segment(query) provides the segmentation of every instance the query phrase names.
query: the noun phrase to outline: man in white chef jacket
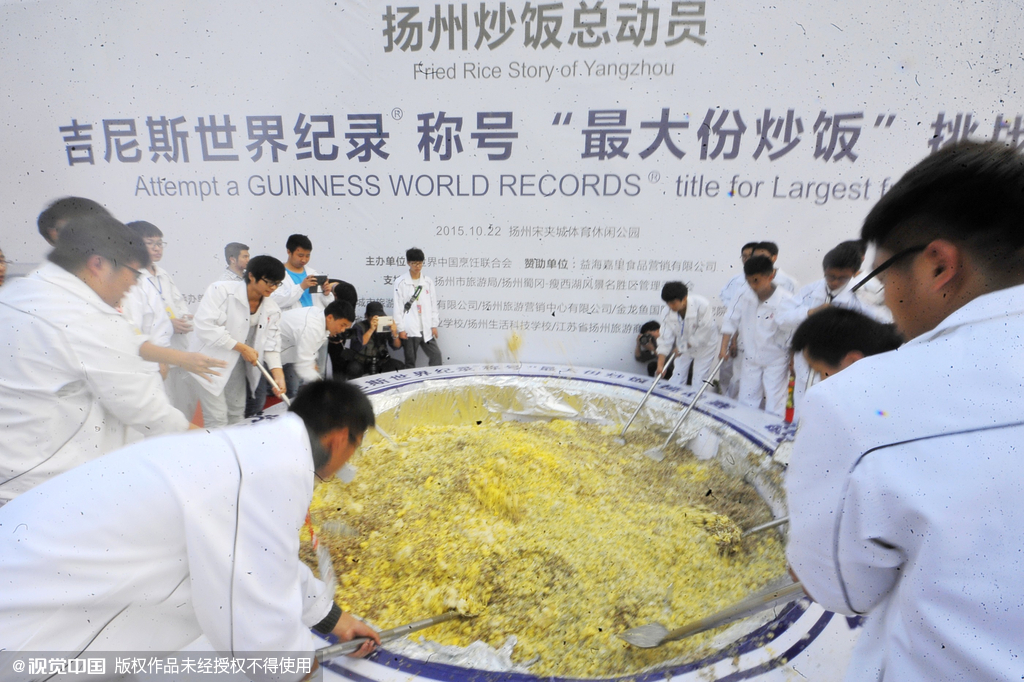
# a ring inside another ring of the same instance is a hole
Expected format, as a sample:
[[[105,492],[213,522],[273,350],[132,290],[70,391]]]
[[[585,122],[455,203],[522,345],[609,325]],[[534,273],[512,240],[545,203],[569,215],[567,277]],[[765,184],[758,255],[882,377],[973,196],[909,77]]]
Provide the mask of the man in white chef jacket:
[[[787,291],[774,285],[776,271],[771,260],[764,255],[754,255],[744,265],[748,286],[731,305],[722,324],[722,339],[719,358],[726,359],[730,354],[732,340],[736,334],[745,341],[739,346],[742,357],[739,394],[739,401],[757,410],[763,399],[765,411],[780,417],[784,416],[789,370],[789,339],[792,333],[779,326],[778,314],[782,303],[793,296]]]
[[[299,558],[299,534],[311,502],[315,480],[331,478],[359,448],[366,429],[374,425],[372,405],[358,387],[340,382],[316,382],[301,390],[288,414],[259,424],[143,441],[51,480],[0,509],[0,650],[70,652],[87,659],[92,651],[176,651],[203,635],[222,656],[309,654],[315,646],[310,628],[346,641],[360,635],[380,642],[375,631],[339,609],[327,588]],[[374,645],[367,642],[356,655],[369,654]]]
[[[1018,679],[1022,674],[1024,603],[1024,361],[1024,157],[1004,145],[965,143],[945,148],[921,161],[881,198],[865,220],[861,236],[878,247],[874,262],[885,287],[885,301],[907,342],[896,351],[866,358],[809,389],[786,481],[790,515],[789,561],[810,595],[825,607],[845,614],[867,614],[865,629],[853,654],[847,680],[925,681]]]
[[[739,377],[741,372],[742,355],[739,351],[742,346],[738,337],[732,341],[732,349],[729,356],[724,361],[719,372],[720,387],[722,394],[735,399],[738,398],[739,384]],[[745,274],[742,267],[752,255],[754,248],[758,247],[761,242],[748,242],[741,247],[741,270],[729,280],[720,292],[720,301],[728,310],[739,295],[748,288]]]
[[[285,276],[283,263],[270,256],[256,256],[249,261],[244,282],[215,282],[208,287],[194,317],[194,333],[191,341],[193,350],[225,361],[227,366],[220,376],[211,381],[193,381],[201,389],[198,393],[206,427],[215,427],[238,423],[243,420],[247,387],[256,387],[262,374],[256,363],[266,363],[278,386],[274,393],[278,396],[287,389],[280,356],[280,309],[270,296]]]
[[[660,295],[666,306],[658,338],[656,375],[660,375],[673,352],[678,354],[673,364],[674,372],[670,382],[675,385],[685,385],[689,364],[693,363],[692,383],[696,388],[707,379],[717,359],[719,334],[708,300],[698,295],[690,294],[684,282],[675,281],[664,284]]]
[[[130,229],[105,213],[96,212],[76,218],[64,226],[58,243],[47,263],[31,274],[7,284],[0,292],[0,338],[3,350],[0,365],[0,505],[53,476],[125,445],[128,426],[147,436],[184,431],[190,427],[187,418],[170,404],[157,372],[139,354],[148,337],[139,334],[115,307],[149,261],[146,249]]]
[[[822,263],[824,277],[801,288],[794,297],[782,303],[779,314],[780,326],[793,333],[810,316],[829,307],[837,307],[859,312],[881,323],[892,322],[887,310],[866,305],[850,291],[852,281],[862,264],[862,252],[857,242],[847,241],[838,245],[825,254]],[[811,379],[811,369],[802,354],[794,354],[793,359],[793,373],[795,378],[793,395],[794,411],[794,422],[799,420],[803,399]]]
[[[323,309],[318,307],[298,308],[284,312],[281,316],[281,359],[289,397],[293,397],[300,385],[320,379],[324,368],[317,364],[330,337],[343,333],[351,327],[355,317],[353,305],[346,301],[334,301]]]

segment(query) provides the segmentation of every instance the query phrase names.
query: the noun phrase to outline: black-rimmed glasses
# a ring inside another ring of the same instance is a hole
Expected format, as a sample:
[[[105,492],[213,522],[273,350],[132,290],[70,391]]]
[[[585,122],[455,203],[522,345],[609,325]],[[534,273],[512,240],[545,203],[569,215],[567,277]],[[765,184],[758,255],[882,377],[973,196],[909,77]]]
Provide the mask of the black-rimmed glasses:
[[[927,244],[907,248],[898,252],[886,260],[871,272],[851,289],[851,293],[855,292],[865,285],[867,282],[876,277],[896,263],[898,261],[906,256],[922,252],[927,248]]]
[[[143,272],[137,269],[131,267],[127,265],[121,264],[116,261],[111,259],[110,261],[115,268],[122,267],[132,272],[136,281],[143,275]]]

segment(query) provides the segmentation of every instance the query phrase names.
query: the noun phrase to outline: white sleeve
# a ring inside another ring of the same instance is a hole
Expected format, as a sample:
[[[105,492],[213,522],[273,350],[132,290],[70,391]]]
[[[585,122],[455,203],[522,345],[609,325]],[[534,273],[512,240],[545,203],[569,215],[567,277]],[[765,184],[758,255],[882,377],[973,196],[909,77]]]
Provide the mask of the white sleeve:
[[[392,315],[397,331],[401,333],[406,331],[404,323],[404,307],[405,301],[402,295],[401,286],[404,276],[395,281],[393,296],[393,310]]]
[[[232,350],[239,341],[231,337],[226,327],[227,321],[227,289],[232,283],[215,283],[208,287],[196,312],[193,320],[195,337],[204,344],[225,350]]]
[[[122,313],[139,333],[145,333],[146,324],[145,313],[145,297],[141,290],[140,284],[136,283],[129,290],[122,299],[120,308]]]
[[[263,348],[256,349],[270,369],[278,369],[282,367],[281,358],[281,333],[280,329],[281,315],[281,310],[274,301],[265,298],[262,306],[268,306],[266,311],[268,319]]]
[[[297,305],[304,292],[300,285],[292,281],[291,277],[286,270],[285,278],[280,286],[271,294],[271,297],[283,311]]]
[[[162,346],[169,346],[174,333],[173,325],[162,298],[152,283],[148,283],[146,290],[152,319],[150,328],[147,332],[155,344]]]
[[[660,332],[657,340],[656,351],[658,355],[669,356],[675,346],[677,341],[676,336],[675,327],[669,323],[670,316],[676,315],[674,311],[669,310],[663,315],[661,323]]]
[[[735,334],[738,330],[741,318],[740,310],[742,306],[743,295],[741,292],[733,301],[728,308],[722,324],[721,333],[724,335],[730,335]]]
[[[334,602],[333,596],[327,589],[326,584],[314,576],[306,564],[300,562],[300,580],[304,597],[303,606],[302,622],[306,627],[311,628],[319,623],[329,614]]]
[[[307,315],[305,323],[296,340],[296,360],[294,369],[301,379],[306,382],[315,381],[321,378],[316,370],[316,360],[322,345],[323,333],[315,327],[322,317]]]
[[[308,627],[324,619],[331,607],[331,598],[299,558],[299,529],[304,511],[298,488],[290,477],[271,471],[265,475],[246,469],[237,495],[224,494],[224,504],[184,505],[187,549],[194,608],[198,622],[216,651],[231,654],[241,652],[276,652],[294,654],[313,651],[314,641]],[[230,463],[217,476],[240,479],[236,462],[227,459]],[[280,480],[277,489],[271,490],[267,477],[275,474]]]
[[[697,305],[697,314],[694,319],[693,329],[688,330],[687,352],[692,355],[697,355],[702,350],[713,347],[717,349],[720,343],[720,335],[712,313],[710,303],[702,301]]]
[[[189,422],[181,412],[171,406],[158,373],[152,371],[153,365],[143,360],[139,355],[140,342],[127,319],[123,315],[104,315],[90,330],[79,330],[74,339],[73,351],[81,364],[90,390],[105,408],[122,422],[149,436],[188,430]]]
[[[890,311],[883,306],[879,307],[865,302],[856,295],[856,293],[852,293],[847,289],[836,297],[833,302],[837,307],[849,309],[863,314],[882,324],[888,324],[892,322],[892,317]]]
[[[170,288],[171,306],[176,318],[180,318],[189,313],[188,305],[179,289],[168,275],[167,282]]]
[[[784,300],[780,303],[777,318],[777,323],[780,328],[793,331],[807,318],[810,308],[803,304],[803,298],[792,297]]]
[[[787,557],[794,571],[814,600],[827,609],[850,615],[855,612],[853,606],[848,603],[843,578],[837,567],[836,535],[844,504],[842,500],[848,484],[847,477],[853,463],[861,453],[859,445],[853,436],[854,426],[823,384],[808,389],[801,407],[802,416],[785,482],[790,520],[790,531],[787,546]]]
[[[907,559],[902,549],[887,541],[893,534],[884,530],[888,525],[907,519],[906,515],[886,513],[893,509],[893,499],[897,499],[885,485],[885,473],[875,473],[881,466],[880,460],[869,456],[861,461],[849,477],[848,487],[842,502],[840,521],[834,535],[838,565],[842,567],[840,578],[844,586],[848,608],[858,613],[865,613],[873,609],[894,587],[899,579],[901,570]]]

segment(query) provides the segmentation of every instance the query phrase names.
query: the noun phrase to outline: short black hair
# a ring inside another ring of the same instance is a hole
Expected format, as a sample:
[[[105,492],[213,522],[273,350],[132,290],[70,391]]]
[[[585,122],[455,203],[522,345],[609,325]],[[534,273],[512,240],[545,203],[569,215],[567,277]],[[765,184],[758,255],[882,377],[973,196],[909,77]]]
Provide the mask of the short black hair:
[[[779,249],[776,243],[769,241],[763,241],[756,244],[753,250],[764,250],[768,252],[771,256],[778,256],[779,252]]]
[[[406,262],[423,262],[425,258],[424,252],[418,248],[414,247],[406,250]]]
[[[759,246],[760,242],[749,242],[745,244],[741,249],[741,253],[749,249],[751,251],[755,249]]]
[[[340,280],[330,280],[334,285],[332,292],[336,301],[345,301],[351,304],[355,308],[359,298],[356,288],[350,283]]]
[[[319,380],[302,385],[288,410],[300,417],[313,437],[321,437],[333,431],[348,428],[350,442],[354,442],[369,428],[375,426],[375,416],[371,402],[358,386],[347,382],[332,380]],[[314,462],[315,469],[320,469],[327,461]]]
[[[289,253],[294,252],[298,247],[312,252],[312,243],[308,236],[301,234],[291,234],[286,241],[286,249]]]
[[[38,231],[52,246],[56,243],[51,241],[49,235],[50,231],[57,231],[58,235],[63,228],[74,218],[96,214],[111,216],[108,210],[97,202],[90,199],[79,197],[66,197],[56,200],[40,213],[37,219]]]
[[[278,259],[268,255],[261,255],[251,258],[245,271],[243,279],[248,283],[250,274],[257,283],[262,279],[266,279],[270,281],[277,282],[283,281],[286,275],[284,264]]]
[[[1020,252],[1024,242],[1024,154],[1001,143],[964,142],[946,147],[924,159],[907,172],[874,206],[864,221],[861,233],[863,239],[894,253],[907,248],[924,245],[941,238],[956,243],[986,264],[992,270],[1001,270],[1017,278],[1024,269],[1024,256]]]
[[[854,240],[848,240],[840,243],[839,246],[848,245],[852,245],[856,247],[859,251],[862,262],[867,252],[867,244],[864,240],[860,239]]]
[[[902,344],[903,339],[894,325],[880,323],[857,311],[835,307],[828,307],[808,317],[799,326],[795,332],[791,344],[794,354],[806,350],[808,355],[817,360],[836,367],[849,352],[856,351],[868,356],[896,349]]]
[[[237,259],[242,251],[248,251],[250,246],[236,242],[231,242],[225,246],[224,253],[226,263],[230,264],[230,259],[234,258]]]
[[[651,332],[660,330],[661,324],[655,320],[652,320],[645,323],[641,326],[639,331],[641,334],[645,334]]]
[[[335,319],[345,319],[351,322],[355,322],[355,315],[354,306],[346,300],[335,300],[326,306],[324,310],[325,316],[329,315]]]
[[[688,288],[683,282],[677,281],[671,281],[665,283],[662,288],[661,295],[661,299],[667,303],[674,300],[682,300],[687,298],[688,294]]]
[[[144,238],[163,237],[162,231],[157,227],[151,223],[146,221],[135,221],[125,224],[130,228],[136,232],[140,237]]]
[[[823,269],[847,269],[852,270],[855,274],[860,268],[864,259],[857,242],[851,241],[847,241],[838,245],[825,254],[822,263]]]
[[[770,274],[774,272],[774,265],[768,256],[751,256],[743,266],[745,277],[760,274]]]
[[[126,265],[136,262],[143,269],[150,265],[150,257],[142,238],[134,231],[104,211],[81,214],[70,219],[63,227],[54,249],[47,257],[50,261],[70,272],[76,272],[82,268],[91,256],[98,255],[118,265]]]

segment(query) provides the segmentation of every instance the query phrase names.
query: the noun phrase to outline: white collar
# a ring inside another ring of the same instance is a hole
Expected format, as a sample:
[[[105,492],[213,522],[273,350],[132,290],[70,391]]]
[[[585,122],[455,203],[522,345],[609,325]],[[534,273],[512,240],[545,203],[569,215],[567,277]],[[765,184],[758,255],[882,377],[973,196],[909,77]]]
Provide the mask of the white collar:
[[[105,312],[120,314],[116,309],[105,302],[92,288],[76,275],[53,263],[44,264],[31,275],[66,290]]]
[[[933,329],[920,335],[907,344],[925,343],[945,334],[950,333],[963,326],[1024,313],[1024,284],[980,295],[949,315]]]

